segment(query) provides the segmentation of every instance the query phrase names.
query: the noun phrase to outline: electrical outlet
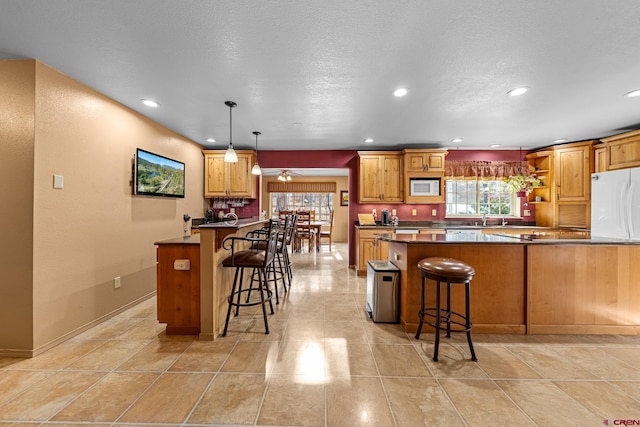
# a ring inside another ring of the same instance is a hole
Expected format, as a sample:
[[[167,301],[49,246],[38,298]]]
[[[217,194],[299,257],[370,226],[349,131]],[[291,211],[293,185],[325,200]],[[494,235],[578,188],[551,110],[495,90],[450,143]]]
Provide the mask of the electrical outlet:
[[[114,289],[119,289],[121,286],[121,278],[119,277],[115,277],[114,280]]]
[[[524,210],[524,216],[529,216],[531,215],[531,211],[529,210]]]
[[[235,213],[235,208],[231,207],[233,208],[230,208],[230,213],[236,214]]]
[[[375,218],[377,212],[375,208],[373,210],[372,208],[372,213]]]
[[[417,211],[418,210],[414,209],[412,211],[412,216],[416,216],[417,215]]]
[[[394,216],[395,218],[396,214],[396,209],[392,209],[392,216]]]
[[[436,209],[432,209],[431,214],[433,215],[431,216],[435,216],[437,215],[437,211]]]

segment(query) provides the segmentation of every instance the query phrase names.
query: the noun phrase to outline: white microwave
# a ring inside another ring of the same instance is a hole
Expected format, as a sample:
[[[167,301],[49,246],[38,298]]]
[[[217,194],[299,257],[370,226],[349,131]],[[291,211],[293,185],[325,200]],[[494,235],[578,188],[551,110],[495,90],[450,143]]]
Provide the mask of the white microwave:
[[[410,178],[410,196],[440,196],[440,185],[441,183],[440,178]]]

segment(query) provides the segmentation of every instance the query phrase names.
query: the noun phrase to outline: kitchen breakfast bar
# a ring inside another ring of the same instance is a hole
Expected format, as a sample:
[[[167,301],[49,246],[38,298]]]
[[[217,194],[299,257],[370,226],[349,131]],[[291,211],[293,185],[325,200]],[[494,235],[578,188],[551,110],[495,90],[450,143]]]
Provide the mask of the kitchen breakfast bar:
[[[388,242],[388,259],[400,269],[400,322],[406,332],[416,332],[420,302],[421,275],[417,267],[418,260],[429,257],[445,257],[459,259],[471,265],[477,271],[471,283],[471,317],[474,333],[569,334],[640,334],[640,242],[572,236],[550,235],[450,234],[411,234],[388,233],[379,235],[378,239]],[[452,303],[454,311],[463,311],[463,286],[454,286],[452,290]],[[433,305],[435,295],[427,296],[427,305]]]

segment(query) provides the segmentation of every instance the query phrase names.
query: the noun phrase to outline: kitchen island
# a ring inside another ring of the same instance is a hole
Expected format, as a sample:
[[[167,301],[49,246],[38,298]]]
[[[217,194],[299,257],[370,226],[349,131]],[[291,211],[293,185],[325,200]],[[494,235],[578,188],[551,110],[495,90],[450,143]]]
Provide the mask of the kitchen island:
[[[640,248],[640,242],[557,234],[440,234],[434,235],[387,233],[377,237],[388,244],[388,259],[401,270],[400,322],[407,333],[417,330],[421,276],[416,266],[419,260],[428,257],[448,257],[462,260],[475,268],[476,272],[471,284],[471,317],[475,332],[493,333],[616,334],[640,334]],[[453,309],[460,312],[463,302],[462,287],[453,287],[452,296]],[[427,300],[428,305],[433,305],[433,298]]]
[[[199,225],[199,234],[193,236],[168,240],[154,243],[158,246],[158,314],[160,322],[167,322],[167,333],[199,333],[200,340],[214,340],[223,328],[227,307],[227,298],[231,291],[234,270],[222,267],[221,263],[231,252],[222,247],[222,243],[227,236],[243,236],[249,232],[263,227],[268,221],[255,218],[239,219],[236,224],[221,222]],[[181,259],[190,259],[190,271],[176,270],[183,267]],[[199,301],[199,311],[192,305]],[[199,314],[193,318],[195,312]]]

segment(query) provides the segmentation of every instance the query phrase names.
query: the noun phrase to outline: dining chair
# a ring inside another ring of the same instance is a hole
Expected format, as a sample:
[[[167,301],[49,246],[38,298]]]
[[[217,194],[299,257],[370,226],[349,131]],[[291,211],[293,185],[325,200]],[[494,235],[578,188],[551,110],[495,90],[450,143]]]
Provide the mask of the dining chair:
[[[311,215],[310,211],[298,211],[298,221],[296,229],[296,234],[295,238],[296,242],[295,247],[299,253],[302,248],[302,243],[304,240],[308,240],[308,249],[310,253],[315,243],[315,233],[311,226]]]
[[[334,210],[331,210],[330,217],[330,219],[328,229],[322,229],[317,237],[319,240],[319,244],[322,245],[323,243],[323,239],[328,241],[329,249],[331,252],[332,235],[332,231],[334,219]]]

